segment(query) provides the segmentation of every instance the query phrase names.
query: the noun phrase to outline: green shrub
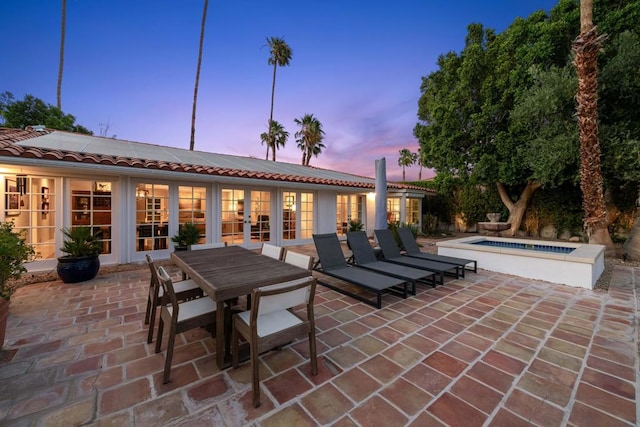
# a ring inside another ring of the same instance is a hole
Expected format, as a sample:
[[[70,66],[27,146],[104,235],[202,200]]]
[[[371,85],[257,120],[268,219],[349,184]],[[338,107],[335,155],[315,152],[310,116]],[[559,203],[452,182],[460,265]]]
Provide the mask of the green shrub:
[[[15,290],[15,286],[9,283],[9,279],[18,279],[26,270],[23,264],[31,260],[35,254],[33,247],[27,244],[24,235],[24,230],[17,232],[13,231],[14,224],[12,221],[0,223],[0,296],[8,301]]]
[[[62,229],[64,240],[60,250],[67,255],[64,256],[71,258],[78,258],[99,255],[102,250],[102,243],[96,235],[92,231],[91,227],[74,227],[70,229]]]

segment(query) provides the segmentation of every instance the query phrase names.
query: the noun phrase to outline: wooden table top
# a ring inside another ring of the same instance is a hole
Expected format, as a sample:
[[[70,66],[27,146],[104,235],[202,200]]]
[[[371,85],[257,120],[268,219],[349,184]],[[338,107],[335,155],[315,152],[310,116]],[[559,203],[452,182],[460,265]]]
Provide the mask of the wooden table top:
[[[222,301],[248,294],[255,288],[305,277],[312,275],[310,271],[256,253],[250,250],[237,246],[191,251],[180,251],[171,253],[171,259],[213,299],[217,301]]]

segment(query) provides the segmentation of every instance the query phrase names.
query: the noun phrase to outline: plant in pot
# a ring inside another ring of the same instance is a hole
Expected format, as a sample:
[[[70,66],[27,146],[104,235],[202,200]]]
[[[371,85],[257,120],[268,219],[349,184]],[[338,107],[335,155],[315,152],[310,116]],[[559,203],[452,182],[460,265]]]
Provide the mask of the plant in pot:
[[[35,253],[33,247],[27,244],[24,236],[24,232],[14,232],[14,224],[12,221],[0,223],[0,349],[2,348],[5,336],[9,305],[9,301],[17,286],[15,279],[19,279],[26,270],[23,264],[31,260]]]
[[[364,225],[360,220],[356,219],[357,220],[350,220],[348,223],[348,231],[352,232],[353,231],[360,231],[364,229]]]
[[[175,243],[175,251],[185,250],[189,249],[190,246],[199,242],[201,238],[200,230],[196,226],[194,223],[189,222],[189,223],[180,224],[179,228],[178,233],[171,238],[172,242]]]
[[[360,231],[364,229],[364,224],[358,219],[354,220],[349,220],[348,225],[347,231],[350,232]],[[351,248],[348,239],[347,241],[347,246],[350,250]]]
[[[58,258],[57,271],[59,276],[64,283],[77,283],[92,279],[96,276],[100,267],[99,255],[102,249],[102,244],[98,237],[93,233],[90,227],[74,227],[70,229],[61,229],[64,236],[64,242],[60,249],[65,255]]]

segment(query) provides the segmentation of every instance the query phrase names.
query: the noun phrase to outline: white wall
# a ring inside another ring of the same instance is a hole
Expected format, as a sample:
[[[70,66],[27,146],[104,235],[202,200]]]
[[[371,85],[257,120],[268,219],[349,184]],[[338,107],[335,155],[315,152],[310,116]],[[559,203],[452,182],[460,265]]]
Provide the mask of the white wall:
[[[333,191],[318,191],[317,198],[317,223],[316,232],[317,234],[332,233],[336,231],[336,225],[337,209],[336,204],[337,192]]]

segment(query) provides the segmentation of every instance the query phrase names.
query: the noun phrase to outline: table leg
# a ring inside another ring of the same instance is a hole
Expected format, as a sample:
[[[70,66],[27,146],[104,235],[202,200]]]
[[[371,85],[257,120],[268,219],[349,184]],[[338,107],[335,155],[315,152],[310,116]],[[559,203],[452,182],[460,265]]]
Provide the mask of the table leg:
[[[225,343],[226,339],[225,334],[225,306],[224,301],[216,301],[216,362],[219,369],[225,369],[225,354],[229,350],[225,348]]]

